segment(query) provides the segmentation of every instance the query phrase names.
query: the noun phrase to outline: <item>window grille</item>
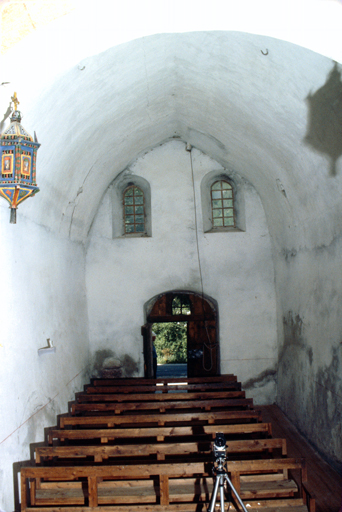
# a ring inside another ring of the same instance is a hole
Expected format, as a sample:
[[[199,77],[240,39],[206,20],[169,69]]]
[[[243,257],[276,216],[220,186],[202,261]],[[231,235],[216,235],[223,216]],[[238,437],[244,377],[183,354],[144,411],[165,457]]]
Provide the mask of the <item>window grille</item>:
[[[123,198],[124,220],[124,224],[125,234],[140,233],[145,233],[145,205],[144,194],[142,190],[138,187],[134,185],[130,185],[124,192]]]
[[[172,315],[190,315],[191,313],[191,304],[189,299],[188,296],[184,295],[178,295],[173,298],[172,303]]]
[[[211,188],[211,195],[212,217],[212,222],[213,228],[220,227],[235,227],[234,204],[234,198],[232,186],[226,181],[222,180],[214,182]]]

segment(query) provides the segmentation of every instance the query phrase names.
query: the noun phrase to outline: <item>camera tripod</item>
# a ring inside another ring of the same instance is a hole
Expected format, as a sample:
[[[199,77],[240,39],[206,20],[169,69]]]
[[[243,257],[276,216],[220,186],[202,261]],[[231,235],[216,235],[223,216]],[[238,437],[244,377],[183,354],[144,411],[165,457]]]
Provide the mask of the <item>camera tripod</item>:
[[[217,499],[218,489],[220,489],[220,512],[224,512],[225,486],[225,482],[227,482],[228,490],[227,494],[230,499],[231,495],[231,491],[233,491],[237,500],[242,508],[243,512],[248,512],[246,508],[228,476],[225,449],[225,440],[223,434],[216,434],[216,438],[214,444],[214,450],[215,460],[213,470],[215,477],[214,487],[208,509],[208,512],[214,512]]]

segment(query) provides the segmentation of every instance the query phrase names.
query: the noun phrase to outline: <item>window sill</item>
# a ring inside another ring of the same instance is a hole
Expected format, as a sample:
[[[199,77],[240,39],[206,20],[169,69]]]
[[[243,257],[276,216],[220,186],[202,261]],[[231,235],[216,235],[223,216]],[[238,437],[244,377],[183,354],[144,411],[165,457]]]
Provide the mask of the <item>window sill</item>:
[[[150,238],[151,236],[151,235],[144,233],[125,233],[127,234],[123,234],[120,236],[116,238]]]
[[[212,228],[206,231],[205,230],[205,234],[210,233],[215,233],[234,232],[243,233],[246,231],[236,227],[215,227],[217,228]]]

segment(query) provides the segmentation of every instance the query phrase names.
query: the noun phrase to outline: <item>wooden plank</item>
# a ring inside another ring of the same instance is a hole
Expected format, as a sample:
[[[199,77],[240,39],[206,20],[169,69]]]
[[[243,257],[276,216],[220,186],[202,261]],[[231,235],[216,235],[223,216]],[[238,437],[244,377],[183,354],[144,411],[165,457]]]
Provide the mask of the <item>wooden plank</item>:
[[[235,482],[231,482],[243,501],[245,500],[278,498],[284,498],[293,497],[294,493],[298,490],[296,485],[293,481],[287,480],[277,481],[279,480],[262,482],[256,483],[253,487],[252,483],[248,488],[245,483],[239,487],[237,479]],[[195,480],[185,479],[174,481],[170,480],[170,502],[194,501],[200,499],[204,501],[209,501],[209,496],[212,496],[213,482],[207,479],[199,479]]]
[[[140,437],[149,438],[166,437],[204,435],[214,435],[218,430],[225,434],[249,433],[261,431],[256,428],[260,425],[264,425],[263,431],[266,432],[267,424],[239,424],[237,425],[219,425],[219,429],[217,425],[203,425],[198,428],[188,426],[180,427],[154,427],[101,429],[76,429],[72,430],[66,429],[61,430],[57,429],[50,429],[48,436],[49,442],[51,445],[54,439],[58,439],[63,440],[67,439],[71,440],[84,439],[103,439],[136,438]]]
[[[136,386],[130,385],[125,386],[111,385],[103,386],[99,385],[95,386],[87,385],[85,388],[85,392],[92,394],[93,393],[119,393],[123,394],[132,393],[149,393],[153,392],[170,393],[177,391],[189,392],[190,391],[208,391],[241,390],[241,383],[234,381],[225,381],[223,382],[189,384],[185,383],[171,384],[166,385],[162,383],[153,385],[145,385],[141,384]]]
[[[159,480],[160,500],[160,504],[165,506],[169,505],[169,479],[167,475],[162,474],[159,476]]]
[[[230,407],[247,409],[253,407],[253,400],[245,398],[246,399],[232,398],[234,399],[208,400],[180,401],[146,402],[148,403],[139,402],[129,403],[106,403],[102,402],[86,403],[77,403],[71,405],[71,413],[73,414],[92,411],[94,412],[113,411],[118,414],[130,411],[142,411],[158,409],[159,410],[198,409],[211,408],[209,409]]]
[[[296,484],[293,480],[285,479],[287,480],[270,480],[255,482],[256,481],[245,482],[241,482],[240,493],[241,499],[246,500],[256,498],[260,498],[267,499],[265,498],[288,497],[293,496],[299,490]]]
[[[200,462],[192,462],[188,463],[176,463],[160,464],[156,463],[150,464],[129,465],[81,466],[75,466],[71,467],[65,466],[29,466],[21,468],[21,474],[22,478],[52,478],[57,479],[62,478],[66,480],[71,479],[93,476],[100,478],[136,478],[162,474],[178,477],[197,474],[211,474],[211,464]],[[302,470],[305,465],[305,460],[301,458],[279,458],[277,459],[239,460],[229,461],[229,472],[247,473],[265,471],[281,471],[285,469],[298,469]]]
[[[38,447],[35,449],[36,457],[36,463],[40,463],[43,458],[53,458],[51,457],[63,458],[94,457],[97,463],[110,457],[137,457],[154,455],[163,456],[180,455],[212,456],[212,441],[201,441],[199,442],[182,442],[168,443],[119,445],[101,446],[48,446]],[[278,449],[282,449],[282,455],[286,455],[286,444],[283,439],[254,439],[252,440],[235,440],[228,442],[227,453],[231,456],[234,454],[267,451]]]
[[[132,504],[145,502],[146,503],[156,502],[156,496],[160,495],[160,504],[166,506],[170,503],[189,501],[188,502],[199,501],[208,502],[212,492],[213,484],[212,479],[202,478],[190,479],[188,478],[180,480],[169,481],[168,476],[161,474],[159,482],[159,491],[150,485],[144,485],[144,482],[125,482],[132,485],[120,485],[110,486],[111,482],[106,482],[107,485],[100,487],[98,500],[99,504]],[[256,500],[271,498],[277,498],[280,504],[279,498],[292,497],[297,488],[293,482],[285,481],[278,481],[272,482],[268,481],[264,483],[260,482],[255,486],[249,489],[239,488],[238,482],[232,483],[243,500]],[[37,503],[42,505],[75,504],[79,503],[83,498],[81,488],[77,491],[74,489],[65,490],[57,489],[53,489],[43,493],[42,491],[37,498]],[[89,506],[97,506],[90,504],[95,502],[91,496],[91,486],[89,486]],[[149,481],[145,484],[150,484],[153,482]]]
[[[21,494],[21,510],[24,511],[26,510],[27,506],[27,495],[28,491],[27,482],[27,477],[23,476],[23,474],[21,474],[21,480],[20,484]]]
[[[188,504],[169,504],[167,508],[167,512],[206,512],[206,508],[204,503],[202,509],[199,504],[194,503]],[[125,505],[117,505],[109,506],[101,505],[103,506],[91,508],[91,512],[133,512]],[[165,505],[151,504],[142,504],[144,505],[134,504],[134,511],[141,512],[165,512]],[[66,512],[65,507],[54,506],[52,507],[33,507],[35,508],[27,507],[24,512]],[[85,507],[69,506],[67,510],[69,512],[90,512],[89,507]],[[291,512],[297,512],[297,511],[291,509]]]
[[[97,481],[97,477],[95,476],[89,476],[88,479],[88,487],[89,505],[90,507],[94,507],[98,506],[98,496]]]
[[[232,420],[236,424],[240,421],[252,420],[261,421],[261,411],[249,410],[238,411],[230,410],[225,411],[203,412],[184,412],[170,413],[136,414],[121,416],[114,415],[92,416],[65,416],[60,418],[60,428],[62,429],[67,426],[106,425],[113,428],[116,425],[130,425],[138,423],[141,427],[145,423],[151,424],[155,423],[165,425],[166,423],[175,424],[180,422],[187,423],[191,423],[196,429],[196,422],[205,422],[212,423]],[[269,422],[269,433],[271,434],[271,425]]]
[[[176,393],[172,392],[164,393],[141,393],[129,394],[97,393],[93,394],[87,393],[82,393],[77,395],[77,402],[81,403],[91,401],[98,402],[107,401],[123,403],[132,402],[154,402],[177,401],[209,400],[230,399],[238,398],[245,399],[245,391],[212,391],[210,392],[191,392],[183,393],[185,392]]]
[[[197,377],[179,377],[171,378],[173,377],[152,379],[140,378],[116,378],[111,379],[97,378],[93,378],[91,381],[93,386],[102,385],[116,385],[120,386],[135,385],[149,385],[162,384],[166,385],[170,384],[181,383],[197,384],[210,383],[216,382],[237,381],[237,377],[232,374],[226,374],[217,376]]]
[[[283,500],[277,505],[275,500],[267,504],[264,500],[260,501],[260,505],[256,502],[249,506],[248,510],[252,512],[256,511],[265,512],[308,512],[307,507],[301,504],[296,505],[294,500],[287,500],[286,504]],[[207,504],[203,503],[174,503],[168,505],[167,512],[206,512],[207,508]],[[100,507],[95,507],[91,509],[91,512],[131,512],[126,505],[121,505],[107,506],[103,505]],[[155,504],[150,505],[142,504],[144,505],[134,504],[134,511],[141,512],[166,512],[164,506]],[[27,507],[24,512],[66,512],[65,507],[54,506],[52,507]],[[69,506],[67,510],[70,512],[90,512],[90,507]]]

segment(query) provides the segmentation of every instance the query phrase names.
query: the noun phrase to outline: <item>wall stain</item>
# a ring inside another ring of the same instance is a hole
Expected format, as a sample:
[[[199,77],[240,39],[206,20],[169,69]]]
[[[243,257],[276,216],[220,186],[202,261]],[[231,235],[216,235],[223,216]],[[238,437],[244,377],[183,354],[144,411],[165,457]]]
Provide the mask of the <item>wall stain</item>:
[[[288,311],[287,315],[283,317],[284,339],[284,343],[279,355],[279,362],[282,366],[284,371],[291,371],[291,368],[298,358],[299,369],[302,370],[301,365],[303,366],[303,361],[299,362],[299,358],[298,351],[306,353],[310,366],[313,364],[313,350],[311,346],[309,346],[305,340],[304,331],[304,324],[302,319],[299,314],[294,314],[292,311]]]
[[[112,367],[120,370],[120,377],[131,377],[139,371],[139,365],[130,355],[126,354],[118,356],[110,349],[97,350],[94,356],[94,360],[92,374],[93,377],[101,377],[102,373],[102,370],[107,369],[107,370]]]
[[[307,133],[303,141],[321,153],[327,155],[331,161],[330,174],[336,177],[336,163],[338,159],[342,154],[342,88],[341,73],[337,65],[336,61],[324,85],[313,94],[310,93],[306,99],[309,107]]]
[[[250,379],[242,384],[244,389],[249,389],[264,386],[270,382],[274,382],[276,380],[277,370],[275,369],[268,369],[259,374],[257,377]]]
[[[284,335],[284,345],[293,344],[300,345],[304,345],[303,340],[303,321],[298,313],[296,316],[292,311],[288,311],[287,315],[283,317]]]
[[[285,261],[289,261],[289,260],[294,258],[297,254],[297,250],[293,248],[294,249],[289,249],[284,248],[281,252],[282,255],[285,259]]]
[[[110,357],[114,357],[114,353],[112,350],[108,349],[104,349],[96,351],[94,358],[93,369],[92,373],[94,377],[100,377],[101,371],[102,367],[103,369],[104,360]]]
[[[284,342],[279,359],[278,382],[279,393],[277,402],[301,432],[328,463],[342,474],[342,345],[340,344],[331,348],[331,362],[327,365],[321,365],[315,370],[313,365],[314,351],[305,337],[305,323],[301,316],[290,311],[283,317],[284,333]]]
[[[342,373],[342,366],[341,362],[342,356],[339,355],[340,348],[332,347],[332,359],[330,364],[318,369],[315,379],[311,386],[310,403],[310,409],[319,411],[319,416],[313,424],[312,429],[311,436],[319,451],[321,451],[322,444],[321,439],[324,438],[325,457],[332,466],[342,474]]]
[[[139,371],[139,367],[136,361],[130,356],[126,354],[127,355],[122,356],[121,359],[123,366],[125,377],[131,377],[136,373]]]

